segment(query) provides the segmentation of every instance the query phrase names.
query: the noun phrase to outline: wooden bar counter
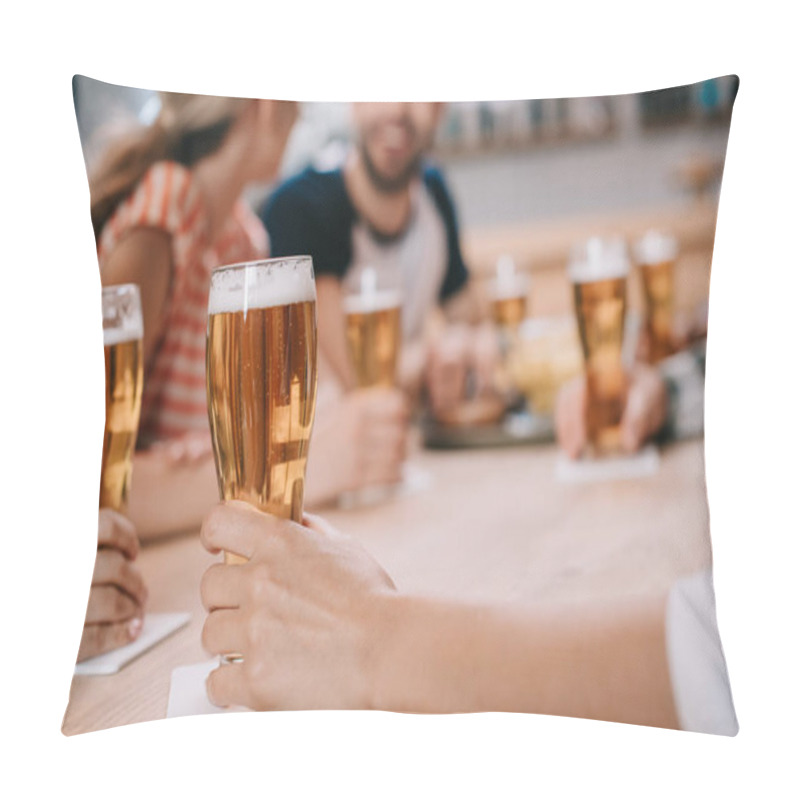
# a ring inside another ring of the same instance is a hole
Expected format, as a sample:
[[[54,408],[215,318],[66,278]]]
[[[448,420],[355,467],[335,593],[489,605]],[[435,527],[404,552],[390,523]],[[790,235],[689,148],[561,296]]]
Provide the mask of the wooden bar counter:
[[[393,498],[381,505],[346,511],[333,509],[321,513],[340,529],[357,537],[388,571],[401,590],[482,602],[533,605],[540,602],[594,600],[646,591],[666,591],[676,578],[709,565],[710,557],[702,439],[670,445],[663,449],[659,473],[652,477],[602,483],[566,484],[555,481],[556,447],[548,445],[467,451],[413,451],[413,465],[429,477],[428,487]],[[209,659],[199,642],[204,616],[199,594],[201,573],[217,559],[204,552],[196,532],[144,545],[138,559],[149,589],[150,612],[191,612],[190,624],[126,666],[114,677],[74,677],[63,733],[72,734],[165,717],[172,669]]]

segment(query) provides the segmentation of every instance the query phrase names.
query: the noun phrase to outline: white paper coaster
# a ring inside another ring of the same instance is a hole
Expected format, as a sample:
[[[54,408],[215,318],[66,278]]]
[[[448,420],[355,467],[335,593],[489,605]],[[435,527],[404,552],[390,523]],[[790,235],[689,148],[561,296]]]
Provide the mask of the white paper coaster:
[[[139,636],[134,642],[77,664],[74,671],[74,675],[109,675],[117,673],[121,668],[188,623],[190,618],[190,613],[161,613],[157,614],[145,614],[142,630]]]
[[[433,477],[431,473],[413,462],[407,462],[403,464],[402,471],[403,475],[402,481],[398,488],[400,496],[404,496],[428,490],[433,485]]]
[[[638,453],[630,456],[619,456],[599,458],[587,458],[572,460],[560,452],[556,464],[556,479],[562,482],[571,483],[603,482],[648,477],[656,474],[660,466],[660,455],[655,445],[648,445]]]
[[[221,708],[211,703],[206,692],[206,680],[209,673],[219,666],[219,659],[215,658],[209,661],[179,667],[173,670],[171,678],[166,718],[194,715],[248,711],[249,709],[238,707]]]
[[[429,489],[433,482],[431,473],[411,463],[404,463],[402,470],[402,479],[397,485],[387,485],[367,486],[360,489],[342,494],[338,499],[338,507],[343,510],[350,510],[377,505],[388,501],[393,498],[411,495]]]

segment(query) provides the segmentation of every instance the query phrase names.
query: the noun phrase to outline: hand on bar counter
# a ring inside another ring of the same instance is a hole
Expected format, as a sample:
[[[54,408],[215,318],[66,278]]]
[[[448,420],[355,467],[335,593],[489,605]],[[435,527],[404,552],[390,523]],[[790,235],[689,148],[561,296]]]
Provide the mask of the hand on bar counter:
[[[706,340],[708,327],[708,301],[697,304],[695,308],[690,311],[676,311],[672,324],[670,354],[680,353]],[[658,354],[653,345],[652,335],[647,326],[643,324],[636,346],[636,360],[645,363],[656,363],[664,358],[665,354]]]
[[[398,389],[381,387],[350,391],[319,412],[315,425],[314,444],[310,451],[306,483],[306,504],[313,507],[326,504],[343,493],[372,485],[390,485],[401,481],[402,467],[406,457],[409,410],[405,395]]]
[[[666,385],[658,369],[644,365],[636,365],[628,378],[628,384],[620,428],[620,444],[623,451],[630,454],[637,451],[662,428],[666,421],[668,408],[668,395]],[[587,384],[585,376],[579,376],[563,386],[557,397],[555,409],[555,422],[557,442],[570,458],[579,458],[584,451],[589,441],[587,429]]]
[[[425,371],[425,381],[432,412],[438,419],[449,419],[463,401],[494,395],[495,374],[500,358],[496,335],[489,324],[473,327],[461,324],[453,324],[445,327],[429,342]]]
[[[85,621],[77,661],[83,661],[134,641],[141,631],[147,594],[147,590],[140,573],[134,562],[138,554],[139,544],[135,529],[132,523],[118,512],[105,508],[99,510],[98,547]]]
[[[200,591],[208,614],[203,631],[203,644],[211,654],[241,653],[243,662],[221,666],[210,673],[207,684],[208,696],[214,704],[246,706],[256,710],[301,709],[376,709],[423,713],[499,710],[579,716],[677,728],[665,643],[665,596],[656,596],[583,607],[490,607],[410,595],[398,590],[389,576],[357,541],[340,533],[319,518],[306,515],[303,526],[265,514],[237,502],[217,506],[206,518],[200,535],[209,552],[231,551],[250,559],[242,565],[215,564],[204,573]]]

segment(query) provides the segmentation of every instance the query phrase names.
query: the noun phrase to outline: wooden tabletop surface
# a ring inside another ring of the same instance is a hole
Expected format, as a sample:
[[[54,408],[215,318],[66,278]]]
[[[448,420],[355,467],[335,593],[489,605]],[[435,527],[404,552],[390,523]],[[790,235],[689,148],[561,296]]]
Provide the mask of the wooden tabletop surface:
[[[428,477],[428,487],[397,496],[380,505],[352,510],[331,509],[323,514],[342,531],[355,535],[389,572],[401,590],[482,602],[532,605],[543,600],[588,600],[641,591],[666,591],[675,579],[710,564],[710,553],[702,439],[664,447],[657,476],[604,483],[566,484],[555,481],[556,447],[549,445],[468,451],[414,451],[412,463],[417,472]],[[191,612],[190,624],[111,676],[74,677],[63,731],[72,734],[165,717],[172,669],[209,659],[199,641],[204,618],[198,583],[205,568],[216,560],[203,550],[195,533],[146,544],[138,559],[149,589],[149,612]]]

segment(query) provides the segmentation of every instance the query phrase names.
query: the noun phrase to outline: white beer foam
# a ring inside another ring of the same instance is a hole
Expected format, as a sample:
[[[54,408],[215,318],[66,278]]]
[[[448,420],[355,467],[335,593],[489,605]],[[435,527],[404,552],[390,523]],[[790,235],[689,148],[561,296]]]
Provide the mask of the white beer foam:
[[[254,262],[250,264],[215,270],[212,274],[208,311],[209,315],[224,313],[233,313],[255,308],[267,308],[303,302],[314,302],[316,298],[315,286],[310,259]]]
[[[124,325],[120,327],[108,328],[104,328],[103,332],[104,346],[110,346],[143,339],[143,331],[141,321],[136,319],[130,319],[125,321]]]
[[[514,299],[522,297],[527,297],[529,286],[529,280],[528,276],[522,273],[515,273],[512,275],[493,279],[490,283],[490,290],[491,298],[495,300],[501,300]]]
[[[672,236],[659,231],[647,231],[644,236],[637,241],[634,247],[634,253],[638,263],[648,265],[659,264],[676,260],[678,247],[676,239]]]
[[[629,274],[630,268],[630,263],[626,253],[624,241],[620,239],[606,239],[592,238],[582,245],[574,255],[568,267],[568,274],[571,281],[578,284],[623,278]]]
[[[367,293],[350,295],[344,298],[343,305],[345,313],[370,313],[388,309],[400,307],[402,304],[402,297],[400,292],[389,290],[375,290],[377,291]]]

